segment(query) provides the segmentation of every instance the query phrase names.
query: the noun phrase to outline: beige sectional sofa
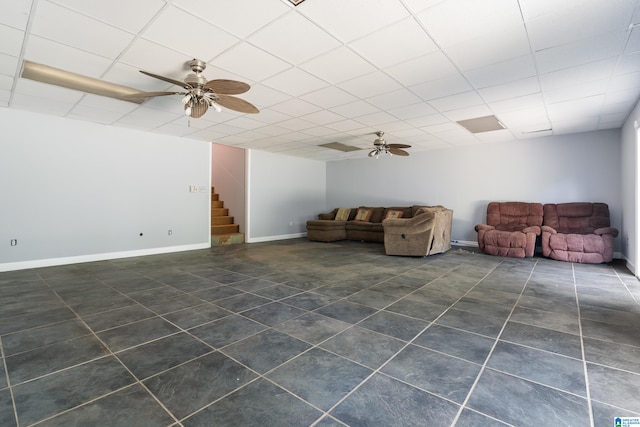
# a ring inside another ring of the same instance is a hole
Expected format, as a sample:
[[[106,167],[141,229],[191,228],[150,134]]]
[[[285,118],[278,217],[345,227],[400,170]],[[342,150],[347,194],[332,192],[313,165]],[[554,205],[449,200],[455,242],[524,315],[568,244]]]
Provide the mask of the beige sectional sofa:
[[[439,206],[430,206],[414,205],[412,206],[373,207],[362,206],[355,208],[337,208],[327,213],[320,213],[317,220],[308,220],[306,226],[308,240],[328,242],[342,240],[351,240],[384,243],[386,254],[392,255],[423,256],[447,251],[451,245],[452,210]]]

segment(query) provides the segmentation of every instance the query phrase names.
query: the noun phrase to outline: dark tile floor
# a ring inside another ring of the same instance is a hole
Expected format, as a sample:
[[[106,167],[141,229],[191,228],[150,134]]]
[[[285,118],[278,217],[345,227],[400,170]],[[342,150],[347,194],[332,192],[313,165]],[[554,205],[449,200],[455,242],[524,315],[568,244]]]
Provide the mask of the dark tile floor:
[[[0,426],[324,426],[613,426],[614,417],[640,417],[640,282],[621,265],[581,265],[541,259],[503,259],[456,247],[445,254],[423,258],[386,257],[380,244],[352,242],[322,243],[298,239],[172,254],[0,273]]]

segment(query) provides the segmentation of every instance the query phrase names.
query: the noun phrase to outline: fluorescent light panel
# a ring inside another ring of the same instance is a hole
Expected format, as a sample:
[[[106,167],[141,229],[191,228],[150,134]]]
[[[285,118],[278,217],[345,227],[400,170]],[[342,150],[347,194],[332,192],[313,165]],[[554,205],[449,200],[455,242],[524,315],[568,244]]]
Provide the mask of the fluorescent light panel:
[[[478,133],[491,131],[502,130],[506,127],[493,115],[489,115],[491,116],[487,116],[471,119],[457,121],[457,123],[472,133]]]
[[[320,144],[319,146],[336,150],[344,152],[349,152],[354,151],[361,150],[361,148],[353,146],[346,145],[338,142],[334,142],[330,143]]]

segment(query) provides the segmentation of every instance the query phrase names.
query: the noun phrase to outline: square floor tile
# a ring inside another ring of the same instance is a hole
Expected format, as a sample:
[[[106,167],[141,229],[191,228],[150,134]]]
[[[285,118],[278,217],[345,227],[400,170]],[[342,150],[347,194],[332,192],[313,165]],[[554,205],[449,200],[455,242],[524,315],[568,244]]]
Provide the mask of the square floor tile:
[[[468,402],[468,407],[477,411],[513,425],[534,427],[558,425],[568,425],[569,419],[572,426],[590,426],[589,409],[586,399],[522,379],[488,369],[484,371]]]
[[[215,352],[203,356],[176,367],[144,381],[145,386],[173,413],[181,419],[197,411],[236,389],[255,379],[257,375],[221,353]]]
[[[407,341],[411,340],[428,326],[428,322],[394,313],[383,310],[371,316],[360,323],[359,326],[396,338]]]
[[[236,343],[230,345],[224,348],[224,353],[230,356],[259,373],[264,373],[280,365],[286,361],[298,355],[312,346],[284,333],[276,331],[270,329],[257,334]]]
[[[180,333],[126,350],[117,354],[118,358],[125,364],[138,379],[143,379],[205,354],[213,351],[213,349],[200,341],[185,333]]]
[[[165,336],[172,335],[180,330],[160,317],[154,317],[108,330],[98,333],[98,337],[105,342],[112,351],[116,352],[151,341]]]
[[[393,377],[440,396],[459,403],[464,401],[482,366],[413,345],[410,345],[382,368],[382,372]]]
[[[464,331],[434,324],[413,341],[414,344],[476,363],[483,364],[494,344],[495,340],[490,338]]]
[[[362,305],[353,303],[343,300],[341,300],[316,310],[317,313],[349,323],[354,324],[376,312],[378,310]]]
[[[338,333],[351,326],[351,324],[315,313],[309,313],[277,325],[276,324],[275,329],[312,344],[317,344]]]
[[[377,374],[368,380],[343,402],[338,405],[330,414],[350,426],[444,426],[449,426],[459,407],[455,404],[381,374]]]
[[[350,392],[372,372],[371,370],[338,356],[319,349],[312,349],[277,369],[268,375],[269,379],[319,408],[326,411]]]
[[[189,330],[190,333],[216,348],[220,348],[245,338],[266,329],[266,326],[238,315],[232,315],[215,321]]]
[[[406,343],[397,339],[384,335],[375,332],[358,326],[355,326],[341,333],[321,344],[320,347],[342,356],[350,360],[357,362],[373,369],[377,369],[385,362],[399,351]]]
[[[184,427],[209,427],[213,425],[217,427],[234,427],[238,426],[251,427],[278,426],[309,426],[323,414],[318,410],[269,382],[264,380],[258,380],[217,402],[183,422]]]
[[[582,359],[582,353],[580,340],[579,336],[537,327],[523,324],[516,322],[508,322],[500,338],[502,340],[560,354],[578,359]]]
[[[588,363],[587,366],[589,382],[589,387],[592,399],[621,408],[638,413],[640,413],[640,399],[638,399],[638,390],[640,390],[640,374],[633,373]]]
[[[277,302],[266,304],[256,308],[248,310],[242,313],[243,315],[268,326],[273,326],[306,313],[306,311],[295,307]]]
[[[213,304],[206,303],[164,315],[164,318],[169,321],[184,329],[188,329],[214,321],[230,315],[231,313]]]

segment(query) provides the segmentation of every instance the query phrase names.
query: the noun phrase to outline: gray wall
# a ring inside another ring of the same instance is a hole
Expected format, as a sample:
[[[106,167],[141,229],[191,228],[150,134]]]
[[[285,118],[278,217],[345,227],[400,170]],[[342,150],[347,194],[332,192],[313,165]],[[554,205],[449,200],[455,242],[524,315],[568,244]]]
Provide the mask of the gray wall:
[[[324,162],[254,150],[250,150],[248,157],[249,184],[248,193],[248,231],[247,242],[255,242],[304,236],[306,232],[306,220],[315,218],[316,214],[326,208],[326,167]]]
[[[224,203],[224,207],[229,209],[229,215],[234,216],[234,223],[239,225],[240,232],[245,232],[246,228],[246,196],[247,192],[246,179],[246,150],[241,148],[227,146],[216,144],[212,144],[212,177],[211,182],[216,192]]]
[[[601,201],[609,204],[613,226],[622,228],[621,177],[621,146],[619,129],[578,134],[546,137],[490,144],[481,144],[444,150],[413,153],[410,157],[385,157],[327,162],[327,207],[355,207],[359,205],[372,205],[379,206],[417,204],[443,205],[454,210],[452,239],[472,243],[477,240],[474,225],[485,221],[486,206],[489,201],[522,201],[548,203],[578,201]],[[620,239],[617,240],[616,251],[620,251]]]
[[[0,227],[0,270],[5,270],[209,247],[210,243],[209,230],[210,143],[190,140],[0,108],[0,197],[2,208]],[[200,186],[204,192],[190,192],[189,186]],[[10,239],[17,239],[18,245],[10,246]]]

